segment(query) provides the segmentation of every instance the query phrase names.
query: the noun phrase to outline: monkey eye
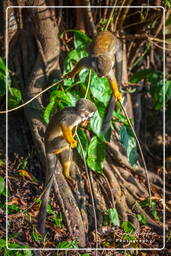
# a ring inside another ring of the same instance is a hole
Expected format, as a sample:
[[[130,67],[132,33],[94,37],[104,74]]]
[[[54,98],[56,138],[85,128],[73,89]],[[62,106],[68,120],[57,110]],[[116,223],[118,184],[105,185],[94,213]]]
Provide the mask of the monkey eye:
[[[83,121],[86,120],[90,119],[94,114],[94,112],[84,111],[81,115],[81,117]]]

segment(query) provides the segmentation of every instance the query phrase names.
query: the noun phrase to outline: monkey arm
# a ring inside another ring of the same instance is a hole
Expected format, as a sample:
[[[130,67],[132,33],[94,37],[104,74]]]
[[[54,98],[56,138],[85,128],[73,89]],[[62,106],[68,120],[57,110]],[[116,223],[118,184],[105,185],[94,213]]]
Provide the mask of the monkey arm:
[[[111,88],[113,92],[114,98],[115,96],[116,100],[121,100],[122,98],[122,96],[120,92],[119,93],[118,84],[116,78],[113,79],[109,78]]]
[[[76,76],[76,74],[80,72],[83,68],[91,68],[91,64],[89,60],[89,57],[85,57],[81,59],[76,65],[73,69],[73,70],[68,73],[63,77],[66,78],[72,78]]]
[[[71,146],[73,148],[75,148],[77,146],[77,142],[73,137],[72,133],[72,129],[71,128],[66,126],[63,124],[61,124],[61,129],[63,133],[63,135],[66,140]]]

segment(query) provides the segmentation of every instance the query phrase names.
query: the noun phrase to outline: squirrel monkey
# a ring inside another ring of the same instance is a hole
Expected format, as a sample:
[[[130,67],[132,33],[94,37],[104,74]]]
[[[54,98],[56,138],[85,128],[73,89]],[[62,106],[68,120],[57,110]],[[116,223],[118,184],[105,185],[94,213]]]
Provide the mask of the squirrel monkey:
[[[41,234],[45,234],[45,222],[47,210],[47,206],[50,193],[51,187],[53,183],[54,175],[56,168],[57,160],[59,160],[62,166],[64,176],[73,184],[75,184],[75,182],[70,175],[70,169],[72,162],[72,149],[70,148],[75,148],[77,145],[77,141],[73,137],[72,130],[78,125],[82,123],[86,120],[88,120],[92,117],[96,110],[95,104],[88,100],[83,98],[83,99],[78,100],[75,107],[67,107],[61,110],[54,115],[50,121],[49,125],[47,127],[45,135],[45,145],[47,160],[47,170],[45,185],[45,191],[42,197],[42,202],[39,213],[38,220],[38,229]]]
[[[113,94],[111,98],[102,128],[102,131],[105,133],[108,129],[110,125],[110,121],[112,117],[112,113],[114,108],[115,100],[121,100],[122,98],[121,94],[119,91],[119,87],[121,86],[122,78],[122,49],[120,40],[109,31],[103,31],[98,33],[98,34],[95,38],[90,44],[88,48],[88,53],[89,53],[88,57],[82,58],[76,65],[71,72],[67,73],[64,77],[69,78],[73,77],[84,68],[92,69],[96,72],[98,76],[103,77],[108,77]]]

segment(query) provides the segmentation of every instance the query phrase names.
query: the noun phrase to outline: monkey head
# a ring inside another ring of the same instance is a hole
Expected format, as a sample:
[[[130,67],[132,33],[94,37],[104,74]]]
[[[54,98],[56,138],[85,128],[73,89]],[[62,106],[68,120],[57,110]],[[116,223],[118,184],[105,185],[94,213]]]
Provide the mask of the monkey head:
[[[76,104],[76,110],[79,114],[82,120],[83,121],[88,120],[93,116],[97,109],[94,103],[93,104],[90,100],[83,98],[79,100],[78,100]]]

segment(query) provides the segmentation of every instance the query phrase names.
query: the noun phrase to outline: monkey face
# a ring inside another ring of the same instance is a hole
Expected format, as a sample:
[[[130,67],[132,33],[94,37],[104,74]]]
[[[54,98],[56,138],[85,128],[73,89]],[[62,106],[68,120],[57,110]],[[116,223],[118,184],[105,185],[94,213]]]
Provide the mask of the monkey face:
[[[99,77],[103,77],[107,75],[111,70],[113,65],[111,58],[107,58],[105,55],[105,57],[102,55],[98,55],[100,56],[94,57],[92,59],[92,69],[96,72]]]
[[[88,100],[84,98],[83,98],[79,100],[78,100],[76,104],[76,109],[79,113],[80,117],[81,117],[82,121],[89,120],[94,114],[97,109],[95,105],[95,104]]]

